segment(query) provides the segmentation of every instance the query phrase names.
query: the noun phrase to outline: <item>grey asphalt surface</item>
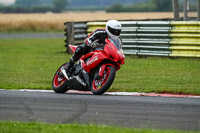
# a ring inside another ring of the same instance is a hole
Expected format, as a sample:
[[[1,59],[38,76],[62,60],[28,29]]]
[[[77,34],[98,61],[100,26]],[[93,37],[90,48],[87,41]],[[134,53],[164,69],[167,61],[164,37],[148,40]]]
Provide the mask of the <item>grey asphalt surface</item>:
[[[78,94],[58,94],[51,92],[34,92],[10,90],[0,90],[0,120],[28,121],[35,121],[51,123],[67,123],[92,124],[107,125],[124,127],[139,128],[171,129],[184,130],[200,131],[200,99],[190,98],[172,98],[156,97],[134,96],[114,96],[106,95],[98,96],[94,95]]]
[[[64,33],[64,32],[62,33],[0,33],[0,39],[26,39],[24,38],[30,39],[45,38],[65,38]]]

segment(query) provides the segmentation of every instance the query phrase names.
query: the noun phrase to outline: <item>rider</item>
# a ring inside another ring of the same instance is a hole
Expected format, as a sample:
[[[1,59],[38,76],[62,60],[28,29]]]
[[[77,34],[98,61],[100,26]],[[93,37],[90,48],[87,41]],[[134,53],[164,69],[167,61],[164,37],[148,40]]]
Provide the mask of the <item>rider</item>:
[[[76,48],[75,52],[72,57],[71,57],[69,62],[64,66],[64,70],[65,69],[67,74],[69,75],[70,71],[70,70],[74,64],[76,62],[84,55],[91,51],[91,49],[96,48],[104,48],[105,43],[105,39],[110,38],[114,39],[118,39],[120,36],[121,28],[121,24],[116,20],[108,20],[106,24],[106,28],[104,29],[98,29],[93,32],[84,40],[84,44],[80,45]]]

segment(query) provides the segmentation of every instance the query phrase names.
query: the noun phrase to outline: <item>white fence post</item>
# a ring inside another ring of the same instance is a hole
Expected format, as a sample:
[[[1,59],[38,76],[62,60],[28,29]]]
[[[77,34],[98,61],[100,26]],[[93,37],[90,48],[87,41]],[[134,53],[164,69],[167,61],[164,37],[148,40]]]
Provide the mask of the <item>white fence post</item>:
[[[186,21],[188,21],[188,9],[187,11],[188,7],[188,0],[184,0],[183,6],[184,18],[183,20]]]
[[[198,16],[197,17],[197,21],[200,21],[200,0],[197,0],[197,12]]]
[[[173,0],[173,5],[174,19],[175,21],[179,21],[180,20],[179,17],[179,13],[178,0]]]

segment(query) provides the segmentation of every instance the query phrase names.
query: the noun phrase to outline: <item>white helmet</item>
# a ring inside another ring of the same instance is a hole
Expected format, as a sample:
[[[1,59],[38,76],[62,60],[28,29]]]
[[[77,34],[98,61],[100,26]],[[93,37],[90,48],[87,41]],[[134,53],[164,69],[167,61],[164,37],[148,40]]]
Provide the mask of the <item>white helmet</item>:
[[[115,20],[109,20],[108,22],[107,20],[106,27],[106,31],[109,36],[114,39],[116,39],[120,36],[121,30],[121,25],[119,21]]]

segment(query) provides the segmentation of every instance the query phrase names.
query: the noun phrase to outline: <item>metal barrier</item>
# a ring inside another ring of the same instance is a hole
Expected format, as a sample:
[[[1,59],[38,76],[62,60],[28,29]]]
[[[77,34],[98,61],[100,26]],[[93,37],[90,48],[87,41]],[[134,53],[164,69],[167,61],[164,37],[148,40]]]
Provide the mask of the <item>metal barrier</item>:
[[[121,36],[123,44],[123,49],[126,55],[127,54],[146,55],[147,55],[168,56],[171,52],[169,49],[169,43],[170,39],[168,36],[169,30],[169,24],[168,22],[156,21],[135,21],[131,22],[127,21],[123,21],[121,22],[123,29],[122,27],[122,31]]]
[[[122,25],[122,31],[121,36],[123,44],[122,48],[123,48],[125,54],[146,55],[162,56],[181,57],[200,57],[200,22],[168,21],[119,21]],[[77,23],[73,23],[73,27],[69,24],[71,23],[67,23],[67,39],[67,44],[71,43],[74,44],[79,44],[83,43],[84,38],[89,34],[96,29],[101,28],[105,28],[106,22],[81,22]],[[69,28],[70,26],[75,28]]]
[[[82,44],[84,39],[87,37],[87,26],[86,22],[70,22],[63,24],[66,26],[65,33],[66,38],[65,43],[66,41],[66,47],[69,44],[78,45]]]
[[[172,28],[170,36],[172,39],[170,42],[170,47],[169,49],[173,52],[169,55],[171,56],[194,57],[200,57],[200,22],[180,21],[175,21],[170,23]]]

